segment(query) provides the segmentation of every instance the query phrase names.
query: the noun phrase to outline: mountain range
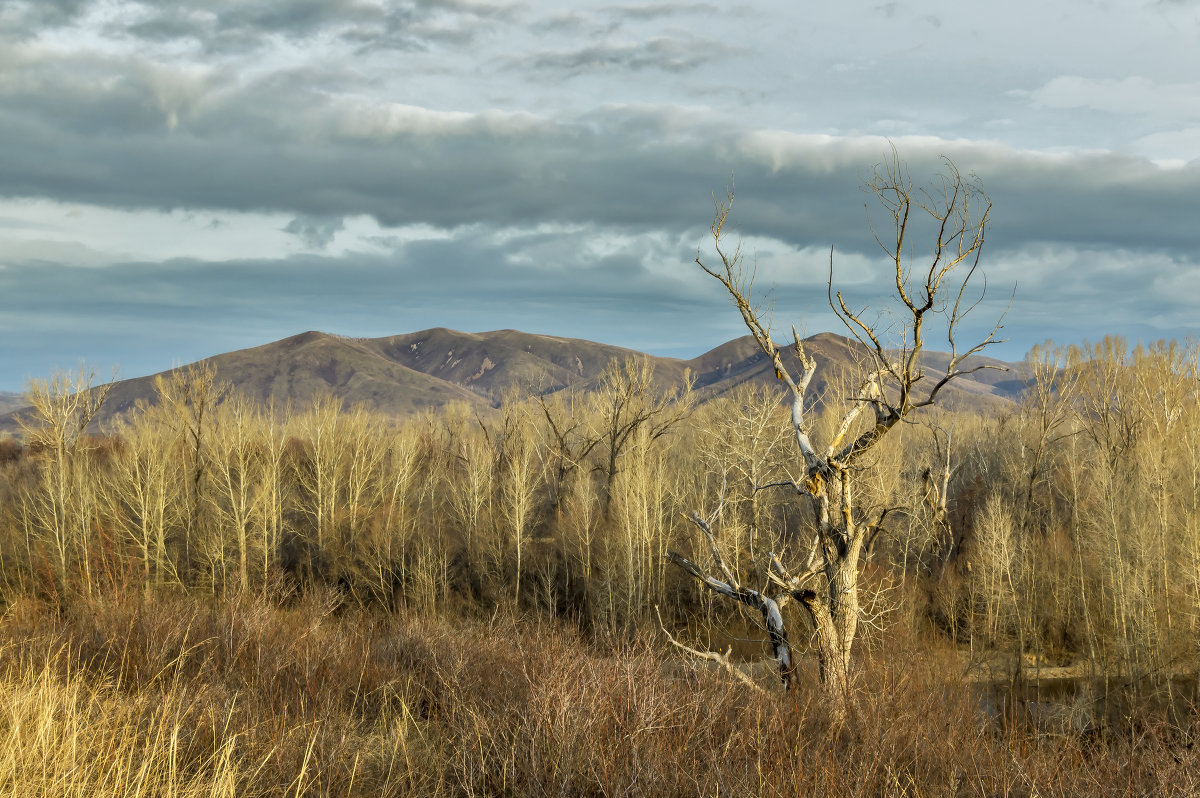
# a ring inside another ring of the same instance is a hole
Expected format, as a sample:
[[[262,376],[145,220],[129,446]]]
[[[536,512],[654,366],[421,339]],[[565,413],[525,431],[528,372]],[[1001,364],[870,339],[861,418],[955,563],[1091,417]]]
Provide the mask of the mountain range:
[[[692,359],[658,357],[602,343],[506,330],[476,333],[436,328],[413,333],[379,338],[351,338],[311,331],[259,346],[218,355],[201,362],[215,366],[217,377],[258,402],[291,402],[301,407],[319,395],[339,396],[348,406],[360,403],[385,414],[401,417],[459,400],[481,408],[496,405],[507,391],[549,393],[565,389],[589,390],[613,359],[650,358],[657,386],[667,391],[681,386],[690,374],[701,402],[717,397],[744,383],[777,385],[773,368],[750,336],[734,339]],[[942,404],[950,407],[988,409],[1012,403],[1025,387],[1023,365],[976,357],[973,362],[996,366],[958,379],[942,394]],[[818,398],[837,374],[857,372],[864,353],[860,343],[829,332],[805,338],[805,348],[819,364],[810,391]],[[154,401],[154,375],[115,382],[99,419],[101,426],[132,409],[139,400]],[[931,351],[923,361],[932,369],[943,368],[949,356]],[[0,430],[14,430],[16,410],[0,415]],[[785,356],[795,365],[790,346]]]
[[[0,392],[0,415],[23,406],[26,404],[23,394],[11,392]]]

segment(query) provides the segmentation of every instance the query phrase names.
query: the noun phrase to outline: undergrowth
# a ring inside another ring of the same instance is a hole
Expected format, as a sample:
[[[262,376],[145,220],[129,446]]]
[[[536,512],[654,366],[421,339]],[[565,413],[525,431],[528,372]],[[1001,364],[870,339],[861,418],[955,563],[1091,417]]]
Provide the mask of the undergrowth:
[[[499,615],[489,619],[450,620],[409,612],[392,614],[343,606],[334,592],[294,598],[217,600],[173,594],[112,594],[61,606],[28,596],[10,602],[0,623],[0,794],[18,796],[739,795],[1109,795],[1194,794],[1200,787],[1200,760],[1191,744],[1193,730],[1146,719],[1126,733],[1049,734],[1028,723],[996,723],[952,667],[914,641],[895,640],[864,664],[846,720],[835,724],[822,706],[815,673],[807,673],[799,689],[784,695],[764,676],[761,691],[679,658],[659,639],[588,636],[566,623]]]

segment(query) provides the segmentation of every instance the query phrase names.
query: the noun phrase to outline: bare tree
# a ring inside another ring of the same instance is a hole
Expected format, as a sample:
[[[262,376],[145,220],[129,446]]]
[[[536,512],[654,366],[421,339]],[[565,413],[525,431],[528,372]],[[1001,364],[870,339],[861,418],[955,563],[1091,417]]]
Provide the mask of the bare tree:
[[[502,403],[499,418],[489,427],[480,419],[480,427],[486,434],[493,448],[496,494],[496,519],[507,533],[507,542],[503,536],[498,536],[496,542],[511,552],[514,563],[513,606],[520,602],[520,589],[526,540],[534,527],[538,510],[537,496],[541,474],[539,469],[537,431],[531,407],[521,402],[519,393],[510,390]],[[499,550],[497,560],[504,559],[504,552]]]
[[[119,448],[108,477],[109,489],[121,508],[120,526],[141,555],[146,594],[155,585],[162,585],[169,578],[178,582],[179,576],[169,551],[169,544],[181,522],[185,478],[179,471],[173,431],[153,409],[141,404],[138,413],[124,420],[119,428],[123,445]]]
[[[867,512],[855,493],[869,454],[894,427],[923,407],[931,406],[951,381],[988,366],[966,360],[997,340],[998,323],[978,342],[963,349],[956,339],[965,319],[982,299],[983,290],[973,291],[991,205],[978,178],[963,176],[949,160],[930,188],[915,187],[895,150],[875,171],[866,186],[883,208],[891,229],[874,236],[888,258],[895,297],[886,310],[868,321],[866,309],[852,309],[840,292],[834,292],[831,268],[827,301],[861,348],[866,366],[844,413],[821,447],[812,440],[806,393],[818,365],[792,326],[792,348],[799,368],[795,373],[771,335],[770,322],[752,296],[753,271],[745,268],[739,246],[731,250],[725,243],[725,227],[732,208],[732,187],[723,203],[718,201],[710,233],[720,264],[712,268],[697,255],[699,267],[724,286],[752,336],[791,395],[791,429],[802,463],[798,475],[751,486],[755,490],[782,488],[792,492],[812,509],[812,536],[791,564],[787,552],[764,552],[756,559],[761,571],[753,580],[742,579],[723,553],[712,528],[721,516],[724,494],[708,517],[692,512],[691,519],[704,537],[717,575],[673,550],[668,558],[708,588],[761,613],[786,688],[793,683],[795,666],[782,612],[790,602],[800,607],[812,630],[822,679],[833,709],[844,708],[850,685],[851,653],[860,621],[859,568],[864,548],[894,508],[885,506]],[[928,335],[941,329],[950,353],[944,369],[934,373],[922,357]],[[910,240],[924,224],[934,237],[925,262],[916,263]]]
[[[667,434],[690,413],[694,402],[691,374],[686,375],[683,389],[678,392],[655,391],[653,377],[654,366],[648,358],[629,358],[622,363],[614,358],[601,376],[597,390],[592,399],[596,408],[596,428],[588,436],[599,441],[604,457],[599,466],[604,478],[603,515],[608,519],[612,504],[613,487],[619,472],[621,458],[631,440],[643,429],[648,433],[649,440],[654,441]]]
[[[549,444],[545,449],[543,468],[545,475],[545,481],[556,522],[561,524],[563,516],[563,500],[572,487],[568,484],[571,477],[581,470],[581,466],[590,454],[603,441],[599,434],[590,430],[581,410],[575,406],[581,395],[570,391],[558,391],[551,394],[537,393],[532,397],[539,407],[546,422],[545,433]]]
[[[309,522],[309,527],[314,534],[310,542],[314,547],[309,559],[310,568],[319,570],[328,565],[340,508],[340,499],[343,494],[344,462],[347,455],[345,441],[340,438],[342,416],[344,409],[341,399],[328,395],[318,396],[308,411],[296,418],[297,429],[306,442],[306,457],[298,459],[295,470],[295,479],[299,494],[299,511]]]
[[[207,478],[211,459],[208,448],[213,426],[211,417],[215,409],[228,395],[232,387],[228,382],[218,380],[215,365],[209,360],[174,369],[166,375],[156,375],[154,382],[158,402],[183,445],[188,469],[187,513],[184,543],[185,563],[191,556],[191,546],[203,536],[204,512],[206,505]]]
[[[488,428],[482,423],[474,423],[471,410],[464,404],[448,406],[442,417],[443,428],[442,432],[447,460],[442,478],[448,483],[444,490],[450,515],[461,535],[467,578],[476,593],[481,592],[485,577],[489,576],[494,564],[490,555],[500,547],[492,545],[492,533],[495,529],[495,499],[493,485],[495,454]]]
[[[65,583],[73,554],[80,557],[84,579],[89,593],[92,586],[89,551],[89,540],[96,509],[93,481],[90,477],[92,444],[87,433],[88,428],[97,417],[111,387],[111,383],[94,387],[95,373],[81,368],[76,374],[58,373],[45,380],[32,380],[26,394],[30,407],[29,413],[18,420],[38,464],[39,482],[32,497],[24,504],[31,513],[34,526],[49,544],[54,554],[57,577]]]
[[[257,518],[261,515],[261,504],[270,495],[266,485],[268,448],[261,431],[266,427],[259,412],[244,395],[233,393],[216,411],[209,448],[212,455],[211,476],[214,484],[209,500],[213,509],[215,523],[210,546],[220,563],[214,562],[214,570],[225,570],[226,551],[231,542],[237,553],[237,588],[244,594],[250,591],[251,558],[256,547],[266,547],[266,540],[254,541]]]

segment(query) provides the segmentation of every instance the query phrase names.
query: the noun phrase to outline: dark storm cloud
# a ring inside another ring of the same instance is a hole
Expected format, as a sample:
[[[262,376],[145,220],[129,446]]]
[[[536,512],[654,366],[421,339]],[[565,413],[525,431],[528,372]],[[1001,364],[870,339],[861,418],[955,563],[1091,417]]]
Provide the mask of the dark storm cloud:
[[[52,198],[134,209],[201,208],[240,211],[263,210],[311,216],[371,215],[386,225],[425,223],[448,229],[477,223],[496,226],[565,222],[680,230],[704,221],[711,213],[710,197],[735,173],[738,186],[737,222],[745,232],[770,235],[790,242],[865,249],[861,179],[889,150],[882,138],[841,139],[747,130],[706,112],[652,107],[604,107],[584,115],[552,118],[516,113],[442,113],[413,107],[351,102],[332,95],[325,88],[341,78],[331,70],[285,70],[251,82],[219,69],[193,73],[137,61],[94,56],[46,64],[27,54],[0,55],[22,73],[20,81],[0,81],[0,151],[22,155],[0,160],[0,190],[10,195]],[[1037,241],[1195,252],[1200,244],[1200,160],[1180,169],[1163,169],[1142,158],[1109,153],[1053,157],[1025,153],[998,145],[900,138],[896,141],[917,180],[938,170],[940,154],[982,177],[996,204],[991,241],[1004,248]]]
[[[179,68],[134,54],[54,53],[17,46],[0,51],[0,151],[20,156],[0,159],[0,192],[134,209],[194,208],[277,211],[308,219],[368,214],[388,225],[423,223],[451,229],[474,224],[498,226],[559,222],[681,231],[711,214],[709,198],[737,174],[739,230],[793,242],[867,251],[860,179],[888,150],[884,139],[804,136],[745,127],[716,114],[650,106],[606,106],[581,114],[453,113],[354,99],[363,79],[348,64],[311,62],[250,77],[227,65]],[[1195,252],[1199,243],[1194,221],[1200,208],[1200,162],[1169,171],[1137,157],[1109,153],[1048,157],[996,145],[900,138],[898,142],[916,177],[932,174],[942,153],[983,177],[996,205],[990,241],[999,249],[1034,241]],[[206,40],[241,31],[248,37],[365,31],[366,41],[392,26],[396,35],[421,23],[514,21],[520,6],[446,1],[382,5],[346,0],[306,0],[272,4],[211,1],[147,6],[143,24],[160,23],[162,37],[180,36],[189,24]],[[580,48],[528,53],[519,63],[556,75],[688,71],[723,49],[711,42],[679,33],[632,44],[604,41]],[[704,4],[661,4],[602,12],[659,15],[709,13]],[[45,5],[58,18],[80,13],[81,3]]]
[[[994,204],[989,240],[993,247],[1010,248],[1037,241],[1089,246],[1106,245],[1130,248],[1195,253],[1200,242],[1200,232],[1189,222],[1200,210],[1200,159],[1183,168],[1164,169],[1142,158],[1110,153],[1054,157],[1015,151],[998,145],[900,139],[896,141],[917,186],[946,168],[941,156],[949,157],[964,174],[977,173]],[[859,214],[846,214],[846,204],[829,205],[826,201],[845,196],[847,186],[859,185],[886,153],[887,143],[879,139],[827,143],[788,143],[786,137],[777,143],[744,147],[742,153],[751,168],[738,171],[739,194],[746,198],[740,218],[772,234],[781,235],[790,218],[809,234],[830,229],[832,242],[845,241],[853,247],[854,229],[863,227],[865,215],[874,205],[869,195],[859,192]]]

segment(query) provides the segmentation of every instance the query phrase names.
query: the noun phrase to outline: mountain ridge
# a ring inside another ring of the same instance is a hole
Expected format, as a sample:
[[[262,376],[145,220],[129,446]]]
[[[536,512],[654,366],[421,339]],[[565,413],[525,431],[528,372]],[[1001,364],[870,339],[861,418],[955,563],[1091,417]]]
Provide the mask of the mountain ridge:
[[[653,356],[627,348],[580,339],[534,334],[510,329],[473,333],[439,327],[377,338],[353,338],[311,330],[265,344],[208,357],[196,363],[213,365],[218,378],[257,402],[305,404],[327,394],[391,416],[402,417],[460,400],[481,409],[496,405],[507,392],[552,393],[567,389],[589,391],[613,359],[650,358],[657,387],[666,391],[678,388],[691,375],[699,401],[709,401],[744,383],[777,385],[772,364],[749,335],[733,339],[691,359]],[[1013,402],[1024,387],[1019,365],[980,357],[979,362],[1010,369],[1009,374],[989,369],[965,376],[951,384],[943,396],[946,406],[986,408]],[[819,364],[810,392],[819,398],[838,375],[850,373],[867,355],[861,343],[833,333],[820,333],[805,339],[806,350]],[[98,422],[103,428],[141,402],[155,401],[154,379],[170,371],[114,382]],[[0,414],[0,430],[14,431],[19,408]],[[944,365],[949,355],[931,351],[925,359],[932,366]],[[792,347],[780,345],[786,365],[798,367]]]

